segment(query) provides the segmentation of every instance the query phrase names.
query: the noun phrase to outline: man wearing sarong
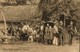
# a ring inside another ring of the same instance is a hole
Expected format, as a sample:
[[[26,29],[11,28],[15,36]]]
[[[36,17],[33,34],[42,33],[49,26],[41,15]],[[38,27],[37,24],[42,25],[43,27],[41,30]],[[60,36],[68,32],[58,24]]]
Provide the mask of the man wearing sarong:
[[[53,43],[52,41],[53,45],[58,45],[58,28],[54,22],[54,25],[53,30],[54,28],[53,35],[54,33],[53,41]]]
[[[49,24],[47,24],[47,26],[45,28],[45,33],[44,38],[45,40],[45,44],[49,44],[50,37],[49,30]]]

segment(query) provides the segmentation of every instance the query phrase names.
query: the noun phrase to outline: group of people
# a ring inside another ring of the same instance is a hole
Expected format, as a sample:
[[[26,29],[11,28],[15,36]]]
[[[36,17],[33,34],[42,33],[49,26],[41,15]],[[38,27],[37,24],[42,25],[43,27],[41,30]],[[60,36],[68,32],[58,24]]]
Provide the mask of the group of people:
[[[8,26],[7,31],[8,33],[7,34],[8,36],[12,36],[16,38],[17,39],[23,40],[24,41],[29,40],[27,41],[33,42],[33,38],[34,40],[36,33],[37,35],[37,31],[28,24],[26,23],[24,23],[18,26],[13,24],[12,24]]]
[[[64,32],[63,28],[64,30],[63,23],[64,22],[60,21],[59,26],[58,26],[55,22],[53,27],[48,24],[47,25],[45,28],[43,35],[44,33],[44,43],[47,44],[59,45],[63,45],[64,43],[64,39],[63,38],[64,34],[63,30]],[[42,28],[41,26],[41,31],[43,31]]]
[[[53,44],[53,45],[58,45],[59,46],[59,45],[62,45],[63,46],[66,43],[66,36],[67,36],[67,39],[68,40],[67,42],[69,45],[72,45],[72,42],[73,42],[73,37],[76,35],[77,35],[78,32],[77,32],[76,26],[75,27],[73,21],[70,21],[70,24],[65,28],[63,21],[60,21],[58,22],[59,24],[56,23],[56,22],[54,22],[54,26],[53,27],[48,24],[47,24],[47,26],[45,26],[44,32],[42,33],[43,30],[42,29],[43,29],[43,26],[41,26],[41,35],[43,35],[44,41],[45,44]],[[65,30],[66,29],[66,30]],[[66,32],[65,32],[66,31]]]
[[[59,45],[57,46],[62,45],[63,46],[65,42],[65,37],[63,37],[67,34],[65,34],[64,25],[62,21],[61,20],[57,26],[57,24],[55,21],[53,26],[51,26],[51,25],[47,23],[46,25],[43,24],[41,25],[37,28],[32,27],[31,25],[26,23],[24,25],[23,23],[21,27],[16,26],[15,29],[13,25],[8,27],[7,29],[8,31],[8,35],[14,36],[18,39],[25,41],[32,42],[37,42],[45,44],[48,44],[53,45],[51,44],[55,45]],[[69,38],[68,36],[68,38],[69,42],[68,40],[69,45],[72,45],[72,41],[74,33],[74,31],[78,32],[77,31],[75,27],[75,31],[73,27],[73,22],[71,22],[67,29],[68,33]]]

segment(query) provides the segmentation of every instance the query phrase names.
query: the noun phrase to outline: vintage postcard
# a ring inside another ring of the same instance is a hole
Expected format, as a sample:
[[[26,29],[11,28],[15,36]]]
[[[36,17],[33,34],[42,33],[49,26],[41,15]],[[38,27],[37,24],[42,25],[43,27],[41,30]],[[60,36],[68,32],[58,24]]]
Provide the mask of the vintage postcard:
[[[80,0],[0,0],[0,52],[80,52]]]

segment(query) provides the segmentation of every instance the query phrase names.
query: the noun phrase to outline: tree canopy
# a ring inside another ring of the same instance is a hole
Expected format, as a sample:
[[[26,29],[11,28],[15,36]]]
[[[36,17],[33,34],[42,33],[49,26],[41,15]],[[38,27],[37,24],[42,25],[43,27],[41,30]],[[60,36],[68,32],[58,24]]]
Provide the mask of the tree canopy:
[[[39,7],[39,11],[43,12],[42,13],[42,20],[46,21],[47,20],[55,19],[59,18],[61,14],[65,14],[63,15],[67,16],[71,17],[71,19],[76,19],[74,18],[78,15],[76,15],[77,11],[77,8],[75,3],[74,0],[40,0],[39,6],[37,7]]]

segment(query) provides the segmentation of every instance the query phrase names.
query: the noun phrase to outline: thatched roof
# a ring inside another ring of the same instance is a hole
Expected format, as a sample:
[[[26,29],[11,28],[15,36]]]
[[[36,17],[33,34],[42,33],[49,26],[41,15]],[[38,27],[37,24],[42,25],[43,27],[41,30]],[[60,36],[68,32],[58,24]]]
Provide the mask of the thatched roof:
[[[14,21],[27,20],[31,20],[33,17],[36,11],[37,7],[37,5],[34,6],[30,5],[32,6],[28,5],[23,5],[25,6],[7,6],[3,8],[4,10],[4,16],[6,17],[6,21]],[[3,21],[3,17],[2,19],[1,11],[0,13],[0,21]]]

